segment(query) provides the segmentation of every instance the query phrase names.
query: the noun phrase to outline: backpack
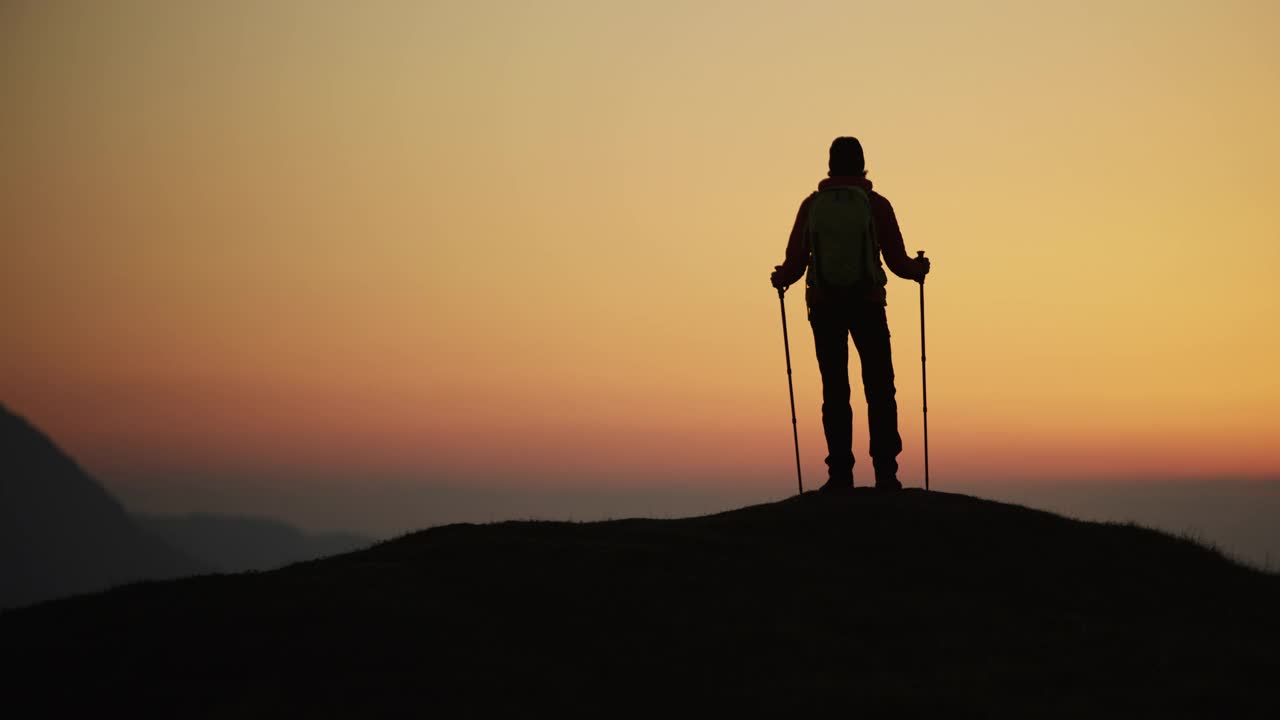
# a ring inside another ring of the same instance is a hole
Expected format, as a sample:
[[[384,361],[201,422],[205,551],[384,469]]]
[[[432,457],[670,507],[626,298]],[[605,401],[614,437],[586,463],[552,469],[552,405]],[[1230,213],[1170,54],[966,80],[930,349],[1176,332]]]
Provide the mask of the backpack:
[[[863,188],[855,186],[836,186],[817,191],[811,196],[807,224],[807,231],[811,252],[808,273],[808,286],[827,289],[854,288],[868,289],[885,287],[887,278],[879,260],[879,248],[872,218],[869,194]]]

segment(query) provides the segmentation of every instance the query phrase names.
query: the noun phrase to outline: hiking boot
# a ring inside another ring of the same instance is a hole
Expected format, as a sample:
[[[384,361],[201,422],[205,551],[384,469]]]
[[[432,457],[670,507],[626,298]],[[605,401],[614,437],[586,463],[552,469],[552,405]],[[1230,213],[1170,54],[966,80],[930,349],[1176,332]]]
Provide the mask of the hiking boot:
[[[875,488],[879,490],[902,490],[902,485],[895,475],[882,475],[876,477]]]
[[[819,492],[826,493],[834,493],[847,492],[853,490],[853,483],[852,478],[829,478],[826,483],[819,488]]]

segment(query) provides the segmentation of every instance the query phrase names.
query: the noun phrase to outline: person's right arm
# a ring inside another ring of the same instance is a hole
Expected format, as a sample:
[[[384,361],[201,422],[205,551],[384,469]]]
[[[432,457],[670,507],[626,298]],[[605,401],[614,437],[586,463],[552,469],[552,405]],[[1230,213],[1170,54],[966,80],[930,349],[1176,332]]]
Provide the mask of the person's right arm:
[[[927,258],[918,259],[910,258],[906,253],[904,241],[891,204],[886,198],[877,193],[872,195],[873,203],[873,219],[875,223],[876,235],[885,263],[894,274],[905,279],[919,281],[929,272],[929,262]]]

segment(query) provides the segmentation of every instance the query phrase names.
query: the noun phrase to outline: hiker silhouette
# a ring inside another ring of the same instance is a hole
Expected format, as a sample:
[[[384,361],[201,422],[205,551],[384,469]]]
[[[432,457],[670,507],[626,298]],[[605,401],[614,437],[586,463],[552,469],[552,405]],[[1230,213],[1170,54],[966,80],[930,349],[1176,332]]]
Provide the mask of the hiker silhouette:
[[[900,278],[923,282],[931,267],[927,257],[909,258],[890,200],[872,190],[872,182],[867,178],[862,144],[854,137],[837,137],[830,146],[828,175],[800,205],[788,242],[783,264],[775,267],[770,279],[773,286],[782,291],[808,273],[805,296],[823,387],[822,419],[827,445],[828,480],[819,490],[836,491],[853,487],[852,420],[847,344],[850,336],[859,355],[864,392],[867,401],[870,449],[877,489],[899,489],[897,457],[903,448],[899,431],[890,338],[885,309],[887,277],[880,259]]]

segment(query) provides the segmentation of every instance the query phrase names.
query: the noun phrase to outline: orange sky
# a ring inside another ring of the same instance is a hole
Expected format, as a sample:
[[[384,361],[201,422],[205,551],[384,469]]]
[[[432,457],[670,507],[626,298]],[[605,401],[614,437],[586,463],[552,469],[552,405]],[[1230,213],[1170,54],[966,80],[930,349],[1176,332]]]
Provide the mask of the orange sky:
[[[767,283],[799,203],[823,175],[830,138],[850,133],[864,140],[871,179],[894,204],[911,254],[925,248],[935,264],[928,288],[931,460],[936,479],[1280,474],[1280,295],[1272,282],[1280,262],[1280,48],[1280,5],[1269,2],[667,2],[582,2],[9,2],[0,7],[0,299],[0,400],[41,425],[94,469],[229,467],[472,478],[503,477],[534,484],[752,484],[788,490],[792,455],[777,300]],[[920,483],[919,343],[915,284],[889,280],[907,484]],[[802,453],[809,478],[823,474],[817,368],[799,294],[788,296]],[[864,408],[855,404],[855,453],[865,461]]]

